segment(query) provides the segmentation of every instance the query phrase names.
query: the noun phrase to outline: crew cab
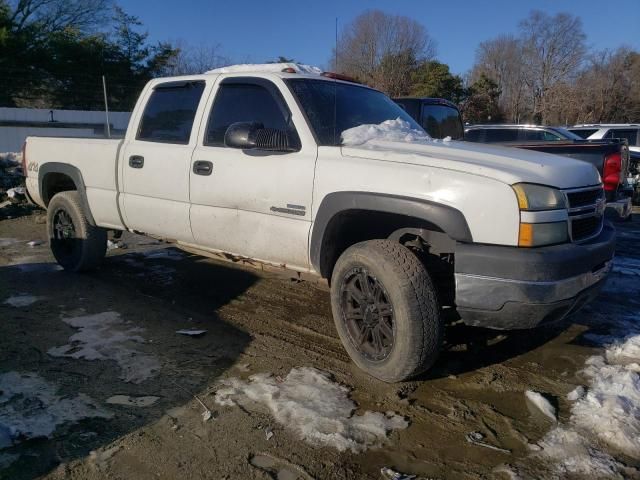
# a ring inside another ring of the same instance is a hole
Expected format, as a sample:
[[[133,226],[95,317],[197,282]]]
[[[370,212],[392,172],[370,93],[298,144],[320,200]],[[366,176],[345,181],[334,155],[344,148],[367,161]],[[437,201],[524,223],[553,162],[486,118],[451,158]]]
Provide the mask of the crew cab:
[[[434,142],[408,114],[384,94],[336,75],[292,63],[219,68],[200,75],[153,79],[146,85],[135,106],[124,140],[27,137],[23,158],[31,200],[47,209],[47,226],[53,255],[65,269],[77,273],[98,267],[105,254],[108,230],[137,232],[172,240],[179,247],[205,255],[238,257],[328,280],[335,326],[347,352],[358,366],[379,379],[390,382],[410,379],[435,363],[443,338],[443,306],[453,306],[466,324],[503,329],[530,328],[566,317],[596,295],[612,265],[615,231],[604,219],[604,190],[598,171],[588,163],[531,151],[460,142]]]

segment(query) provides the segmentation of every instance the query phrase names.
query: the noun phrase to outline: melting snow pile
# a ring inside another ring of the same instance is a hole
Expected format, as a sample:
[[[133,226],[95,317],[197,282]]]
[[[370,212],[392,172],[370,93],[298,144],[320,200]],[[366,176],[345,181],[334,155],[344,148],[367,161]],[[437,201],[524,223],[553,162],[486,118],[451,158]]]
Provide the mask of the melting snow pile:
[[[544,396],[539,393],[534,391],[529,390],[525,392],[526,398],[547,417],[553,421],[556,421],[556,411],[549,401]]]
[[[36,296],[25,294],[21,294],[13,296],[6,299],[3,303],[17,308],[28,306],[44,298],[45,297]]]
[[[6,153],[0,153],[0,199],[6,194],[10,199],[17,199],[16,194],[24,195],[24,188],[20,186],[24,184],[24,180],[21,163],[22,159],[22,155],[19,153],[8,152]]]
[[[360,415],[354,415],[356,404],[348,397],[349,389],[332,381],[327,373],[316,369],[303,367],[294,369],[281,381],[268,374],[258,374],[250,377],[248,382],[237,379],[231,379],[221,382],[224,386],[215,393],[216,404],[229,406],[254,402],[266,406],[277,421],[284,426],[292,430],[304,440],[314,445],[333,447],[340,451],[350,450],[356,452],[385,443],[388,431],[407,428],[408,423],[404,418],[391,412],[385,414],[368,411]]]
[[[0,431],[9,432],[11,444],[22,440],[39,437],[49,437],[59,425],[69,422],[76,422],[82,419],[93,417],[111,418],[112,414],[102,409],[99,405],[83,393],[73,397],[57,395],[55,386],[34,373],[27,373],[9,372],[0,375]],[[4,444],[0,448],[9,446],[5,439]]]
[[[146,342],[139,334],[145,329],[133,326],[130,322],[123,320],[117,312],[108,311],[96,314],[64,319],[62,320],[79,331],[70,337],[69,344],[49,349],[47,354],[57,357],[68,357],[76,359],[97,360],[113,360],[117,362],[123,372],[120,378],[126,382],[139,383],[156,374],[161,369],[157,358],[139,351],[135,346]]]
[[[611,476],[622,470],[623,466],[602,450],[622,453],[634,458],[640,458],[640,325],[637,317],[617,319],[617,326],[613,336],[588,335],[589,339],[603,342],[606,346],[604,354],[590,357],[586,362],[586,367],[582,372],[589,382],[587,388],[579,387],[568,395],[568,399],[574,401],[569,424],[555,428],[544,437],[540,444],[543,449],[540,455],[556,461],[560,473],[569,473],[599,477]]]
[[[311,74],[318,75],[322,73],[321,69],[317,67],[309,65],[294,63],[273,63],[269,64],[240,64],[217,68],[208,71],[205,73],[240,73],[253,72],[276,73],[281,72],[285,69],[293,69],[296,73],[305,74]]]
[[[342,132],[342,144],[346,146],[354,146],[361,145],[374,140],[383,141],[408,142],[421,143],[434,142],[431,138],[425,131],[413,128],[410,123],[400,118],[393,120],[388,120],[378,124],[368,124],[362,125],[348,129]]]

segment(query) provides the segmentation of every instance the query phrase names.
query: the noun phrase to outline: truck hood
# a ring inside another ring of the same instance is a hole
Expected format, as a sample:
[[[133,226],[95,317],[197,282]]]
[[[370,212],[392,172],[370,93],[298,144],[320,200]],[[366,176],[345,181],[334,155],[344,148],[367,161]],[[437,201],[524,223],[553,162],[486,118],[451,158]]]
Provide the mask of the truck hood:
[[[362,145],[342,147],[342,154],[346,156],[428,166],[458,171],[491,178],[510,185],[521,182],[534,183],[551,186],[562,189],[596,185],[601,182],[599,173],[591,164],[566,157],[510,147],[505,147],[468,142],[454,141],[435,141],[426,143],[372,140]]]

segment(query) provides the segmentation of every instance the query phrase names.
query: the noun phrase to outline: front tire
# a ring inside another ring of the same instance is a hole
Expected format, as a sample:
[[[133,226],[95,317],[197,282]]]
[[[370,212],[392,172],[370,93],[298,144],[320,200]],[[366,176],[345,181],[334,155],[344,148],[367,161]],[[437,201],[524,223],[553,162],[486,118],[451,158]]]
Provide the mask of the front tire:
[[[51,250],[58,263],[67,271],[78,272],[92,270],[99,266],[106,253],[107,241],[107,231],[89,223],[80,201],[80,197],[77,191],[66,191],[56,194],[50,201],[47,212],[47,226]]]
[[[442,341],[443,328],[436,291],[425,267],[409,249],[398,243],[388,240],[370,240],[353,245],[340,256],[333,271],[331,283],[331,296],[333,315],[338,333],[348,354],[359,367],[371,375],[385,382],[399,382],[413,377],[429,369],[437,359]]]

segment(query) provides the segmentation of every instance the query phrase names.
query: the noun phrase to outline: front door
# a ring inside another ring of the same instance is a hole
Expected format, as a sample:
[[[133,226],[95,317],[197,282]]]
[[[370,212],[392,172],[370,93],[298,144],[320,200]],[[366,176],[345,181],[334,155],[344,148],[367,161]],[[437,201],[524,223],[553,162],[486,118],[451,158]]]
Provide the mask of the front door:
[[[198,109],[205,87],[205,81],[160,82],[147,90],[145,108],[138,118],[132,119],[132,125],[138,124],[138,128],[128,133],[120,158],[122,181],[122,210],[128,227],[141,232],[189,242],[193,241],[189,220],[189,175],[191,159],[197,133],[194,121],[199,118]]]
[[[295,102],[280,80],[280,89],[274,81],[254,78],[230,77],[219,81],[207,107],[208,119],[192,156],[191,183],[191,226],[196,243],[206,247],[300,270],[309,269],[308,240],[311,222],[313,178],[317,152],[317,146],[299,110],[291,111],[285,100],[285,94],[291,106]],[[229,125],[237,122],[260,122],[264,127],[286,131],[295,151],[283,153],[260,150],[244,150],[225,147],[224,136]]]

